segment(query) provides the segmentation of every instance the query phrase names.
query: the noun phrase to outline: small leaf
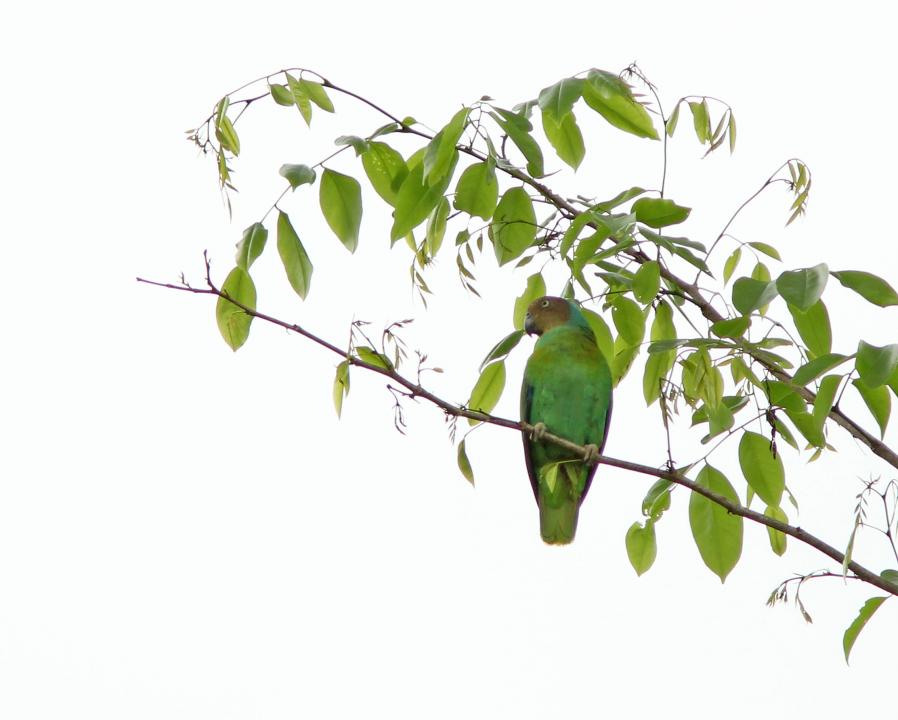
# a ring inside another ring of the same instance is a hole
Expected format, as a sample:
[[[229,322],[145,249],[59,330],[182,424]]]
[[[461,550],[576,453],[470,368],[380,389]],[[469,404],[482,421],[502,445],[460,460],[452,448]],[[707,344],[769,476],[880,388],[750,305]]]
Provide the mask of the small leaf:
[[[654,198],[640,198],[633,203],[632,210],[638,221],[655,228],[681,223],[686,220],[691,212],[690,208],[680,206],[668,199]]]
[[[441,197],[428,219],[426,227],[425,244],[427,255],[431,258],[435,257],[440,249],[444,239],[450,208],[448,200],[444,197]]]
[[[742,338],[751,324],[751,316],[741,316],[735,318],[718,321],[712,324],[710,328],[713,333],[719,337],[724,338]]]
[[[783,532],[767,526],[768,536],[771,548],[776,555],[781,556],[784,554],[787,548],[787,537]],[[788,525],[788,518],[785,512],[779,506],[768,506],[765,510],[765,515],[770,518],[781,522]]]
[[[457,185],[454,201],[455,208],[486,220],[491,218],[496,208],[498,201],[498,184],[493,163],[489,162],[482,162],[471,165],[462,172]]]
[[[814,356],[822,356],[830,353],[832,345],[832,335],[828,312],[821,299],[805,312],[789,304],[788,308],[798,331],[810,354]]]
[[[216,136],[219,140],[223,148],[229,151],[236,156],[240,154],[240,147],[239,138],[231,121],[226,114],[221,119],[216,129]]]
[[[349,389],[349,361],[343,361],[337,366],[333,388],[332,395],[335,408],[338,418],[341,417],[343,400],[348,395]]]
[[[667,480],[658,479],[651,487],[642,501],[642,514],[654,521],[660,519],[664,512],[670,508],[671,502],[671,491],[674,484]]]
[[[743,519],[739,516],[730,514],[725,508],[696,492],[691,492],[689,504],[689,521],[694,540],[703,560],[708,568],[721,578],[722,583],[737,563],[741,555],[743,532]],[[707,464],[697,476],[696,483],[738,504],[739,500],[738,495],[723,473]]]
[[[298,83],[310,100],[323,110],[327,112],[334,113],[334,108],[332,102],[321,84],[303,79],[299,79]]]
[[[357,346],[355,350],[357,357],[362,361],[372,366],[388,371],[394,371],[394,366],[391,360],[383,354],[367,346]]]
[[[544,173],[543,156],[539,145],[528,132],[515,123],[502,118],[496,113],[490,113],[491,116],[517,147],[527,161],[527,172],[534,177],[542,177]]]
[[[526,191],[520,187],[512,187],[502,197],[495,211],[490,229],[490,235],[499,264],[503,265],[521,255],[533,242],[536,236],[536,218],[532,202]]]
[[[837,391],[843,376],[835,375],[827,375],[821,382],[815,398],[812,416],[818,431],[822,430],[824,424],[829,412],[833,405]]]
[[[673,137],[679,119],[680,103],[678,102],[671,115],[666,122],[666,132],[669,137]]]
[[[277,247],[290,284],[298,295],[304,300],[308,294],[313,269],[312,264],[287,214],[281,211],[278,218],[277,229]]]
[[[761,242],[757,242],[753,241],[748,243],[749,246],[781,262],[781,258],[779,252],[775,248],[768,244]]]
[[[861,340],[858,345],[855,363],[856,369],[861,379],[868,388],[875,388],[887,383],[898,367],[898,344],[893,344],[880,347],[869,344]]]
[[[705,144],[709,142],[711,138],[710,119],[707,101],[703,99],[701,102],[690,101],[688,104],[693,116],[693,123],[696,136],[701,144]]]
[[[321,209],[330,228],[350,252],[354,252],[357,247],[359,230],[362,216],[362,205],[360,184],[353,178],[325,168],[321,178],[319,197]]]
[[[637,575],[641,575],[650,569],[655,560],[657,551],[654,522],[648,519],[643,527],[642,523],[634,522],[627,531],[625,539],[626,548],[629,560]]]
[[[526,312],[530,304],[538,298],[546,295],[546,287],[544,279],[540,272],[532,275],[528,278],[524,292],[515,300],[513,315],[513,327],[517,330],[523,330]]]
[[[727,284],[735,271],[741,257],[742,252],[741,247],[737,247],[730,255],[725,262],[723,276],[724,284]]]
[[[853,383],[879,426],[881,433],[881,437],[884,437],[890,416],[891,404],[891,397],[887,388],[884,384],[873,388],[868,387],[862,380],[858,379],[851,382]]]
[[[288,73],[285,73],[289,88],[293,96],[294,102],[307,125],[310,126],[311,119],[312,115],[311,100],[307,91],[304,87],[302,81],[298,80]]]
[[[751,487],[767,505],[779,507],[785,484],[782,460],[779,455],[773,456],[769,439],[757,433],[746,430],[741,437],[738,454],[740,465],[744,476]]]
[[[778,295],[777,286],[774,282],[757,280],[752,278],[741,277],[734,282],[732,292],[732,299],[734,307],[743,315],[747,315],[769,304]]]
[[[848,663],[850,654],[856,641],[858,636],[874,613],[876,612],[888,596],[882,596],[869,598],[862,607],[858,615],[845,632],[843,638],[843,647],[846,663]]]
[[[465,440],[463,439],[459,444],[457,450],[457,463],[460,471],[467,481],[473,486],[475,485],[475,481],[471,464],[466,453]]]
[[[216,306],[216,319],[219,330],[226,343],[235,351],[241,347],[247,340],[253,317],[232,302],[228,298],[240,303],[246,307],[254,310],[256,303],[256,290],[251,277],[242,267],[237,266],[231,270],[222,286],[220,291],[228,297],[219,297]]]
[[[295,189],[301,185],[306,184],[313,184],[316,178],[315,170],[304,164],[283,164],[279,170],[279,174],[287,179],[292,189]]]
[[[649,261],[643,263],[637,271],[634,276],[632,288],[635,296],[638,301],[646,304],[654,300],[660,289],[660,265],[655,261]]]
[[[345,135],[337,137],[334,143],[339,146],[352,146],[355,152],[357,157],[362,156],[370,150],[370,144],[368,140],[354,135]]]
[[[788,302],[796,307],[804,313],[819,300],[826,285],[829,273],[828,268],[825,264],[820,264],[815,267],[783,272],[776,281],[778,293]]]
[[[883,279],[871,273],[860,271],[847,271],[835,271],[831,273],[843,286],[856,292],[873,304],[883,307],[898,305],[898,293]]]
[[[292,106],[294,103],[294,99],[292,93],[288,90],[286,86],[279,84],[272,84],[269,89],[272,97],[277,104],[284,106]]]
[[[487,364],[495,360],[504,359],[519,342],[524,335],[524,330],[516,330],[506,336],[495,345],[489,352],[479,367],[480,372]]]
[[[490,413],[497,403],[504,389],[506,377],[505,361],[498,361],[490,364],[482,371],[472,391],[471,396],[467,404],[468,409],[485,413]],[[469,425],[475,425],[481,421],[470,418],[468,419]]]
[[[268,232],[266,228],[260,223],[254,223],[245,229],[241,239],[237,245],[236,264],[246,270],[248,270],[258,257],[262,254],[267,240]]]
[[[657,140],[658,135],[651,118],[645,107],[637,101],[627,83],[615,74],[600,70],[594,69],[588,73],[587,80],[582,87],[583,98],[587,105],[615,127],[637,136]]]

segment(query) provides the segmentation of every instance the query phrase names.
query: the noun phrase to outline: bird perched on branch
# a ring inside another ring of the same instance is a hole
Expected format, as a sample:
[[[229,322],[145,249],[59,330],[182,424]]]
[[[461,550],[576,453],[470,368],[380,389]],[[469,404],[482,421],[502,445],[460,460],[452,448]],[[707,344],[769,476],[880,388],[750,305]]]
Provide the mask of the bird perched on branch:
[[[525,331],[540,336],[525,367],[521,392],[521,419],[536,427],[531,436],[524,435],[525,462],[539,509],[542,540],[549,544],[568,544],[574,539],[580,506],[587,493],[596,470],[595,459],[604,448],[612,407],[612,380],[609,367],[583,314],[575,303],[559,297],[544,296],[529,304],[525,320]],[[541,440],[546,431],[589,449],[585,457]]]

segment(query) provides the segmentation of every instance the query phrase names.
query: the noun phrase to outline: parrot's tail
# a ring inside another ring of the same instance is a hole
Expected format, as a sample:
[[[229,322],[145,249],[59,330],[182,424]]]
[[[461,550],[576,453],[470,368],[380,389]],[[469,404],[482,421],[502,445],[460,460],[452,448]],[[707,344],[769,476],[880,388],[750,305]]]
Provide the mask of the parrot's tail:
[[[578,520],[579,504],[575,501],[567,501],[555,506],[551,506],[545,502],[539,502],[541,536],[545,543],[555,545],[563,545],[571,543],[574,539]]]

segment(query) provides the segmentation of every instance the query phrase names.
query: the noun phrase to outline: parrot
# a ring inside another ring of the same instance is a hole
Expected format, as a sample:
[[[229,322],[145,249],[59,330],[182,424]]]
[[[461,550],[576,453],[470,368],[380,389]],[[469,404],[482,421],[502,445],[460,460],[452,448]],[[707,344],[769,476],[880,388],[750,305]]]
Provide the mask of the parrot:
[[[577,525],[579,509],[588,491],[597,467],[594,461],[604,448],[612,409],[612,378],[608,362],[598,347],[592,330],[577,304],[561,297],[546,296],[535,299],[527,308],[523,330],[539,337],[525,367],[521,391],[521,420],[535,426],[532,434],[523,433],[525,462],[539,511],[541,537],[546,544],[565,545],[573,541]],[[586,456],[579,456],[556,445],[539,441],[546,431],[588,448]]]

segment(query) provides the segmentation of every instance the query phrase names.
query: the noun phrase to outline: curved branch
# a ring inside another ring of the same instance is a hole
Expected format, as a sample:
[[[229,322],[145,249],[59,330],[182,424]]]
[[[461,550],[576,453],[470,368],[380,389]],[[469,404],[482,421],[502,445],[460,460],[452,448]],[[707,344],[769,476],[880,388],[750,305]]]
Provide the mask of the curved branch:
[[[184,282],[177,284],[159,282],[137,277],[138,282],[165,288],[226,299],[248,315],[298,334],[339,356],[353,365],[381,375],[404,388],[411,398],[421,397],[444,411],[448,415],[467,418],[529,434],[535,429],[530,423],[516,421],[469,409],[440,398],[417,383],[407,379],[396,371],[368,363],[352,355],[300,326],[258,311],[232,299],[213,284],[210,275],[210,263],[206,257],[206,288],[194,287]],[[599,454],[595,462],[636,473],[670,481],[705,497],[733,514],[781,532],[816,549],[840,565],[845,562],[845,554],[802,528],[784,523],[732,501],[686,477],[682,471],[669,471]],[[858,578],[898,597],[898,586],[884,579],[874,572],[854,561],[850,561],[846,565]],[[545,431],[542,436],[544,440],[581,456],[586,456],[587,448]]]

